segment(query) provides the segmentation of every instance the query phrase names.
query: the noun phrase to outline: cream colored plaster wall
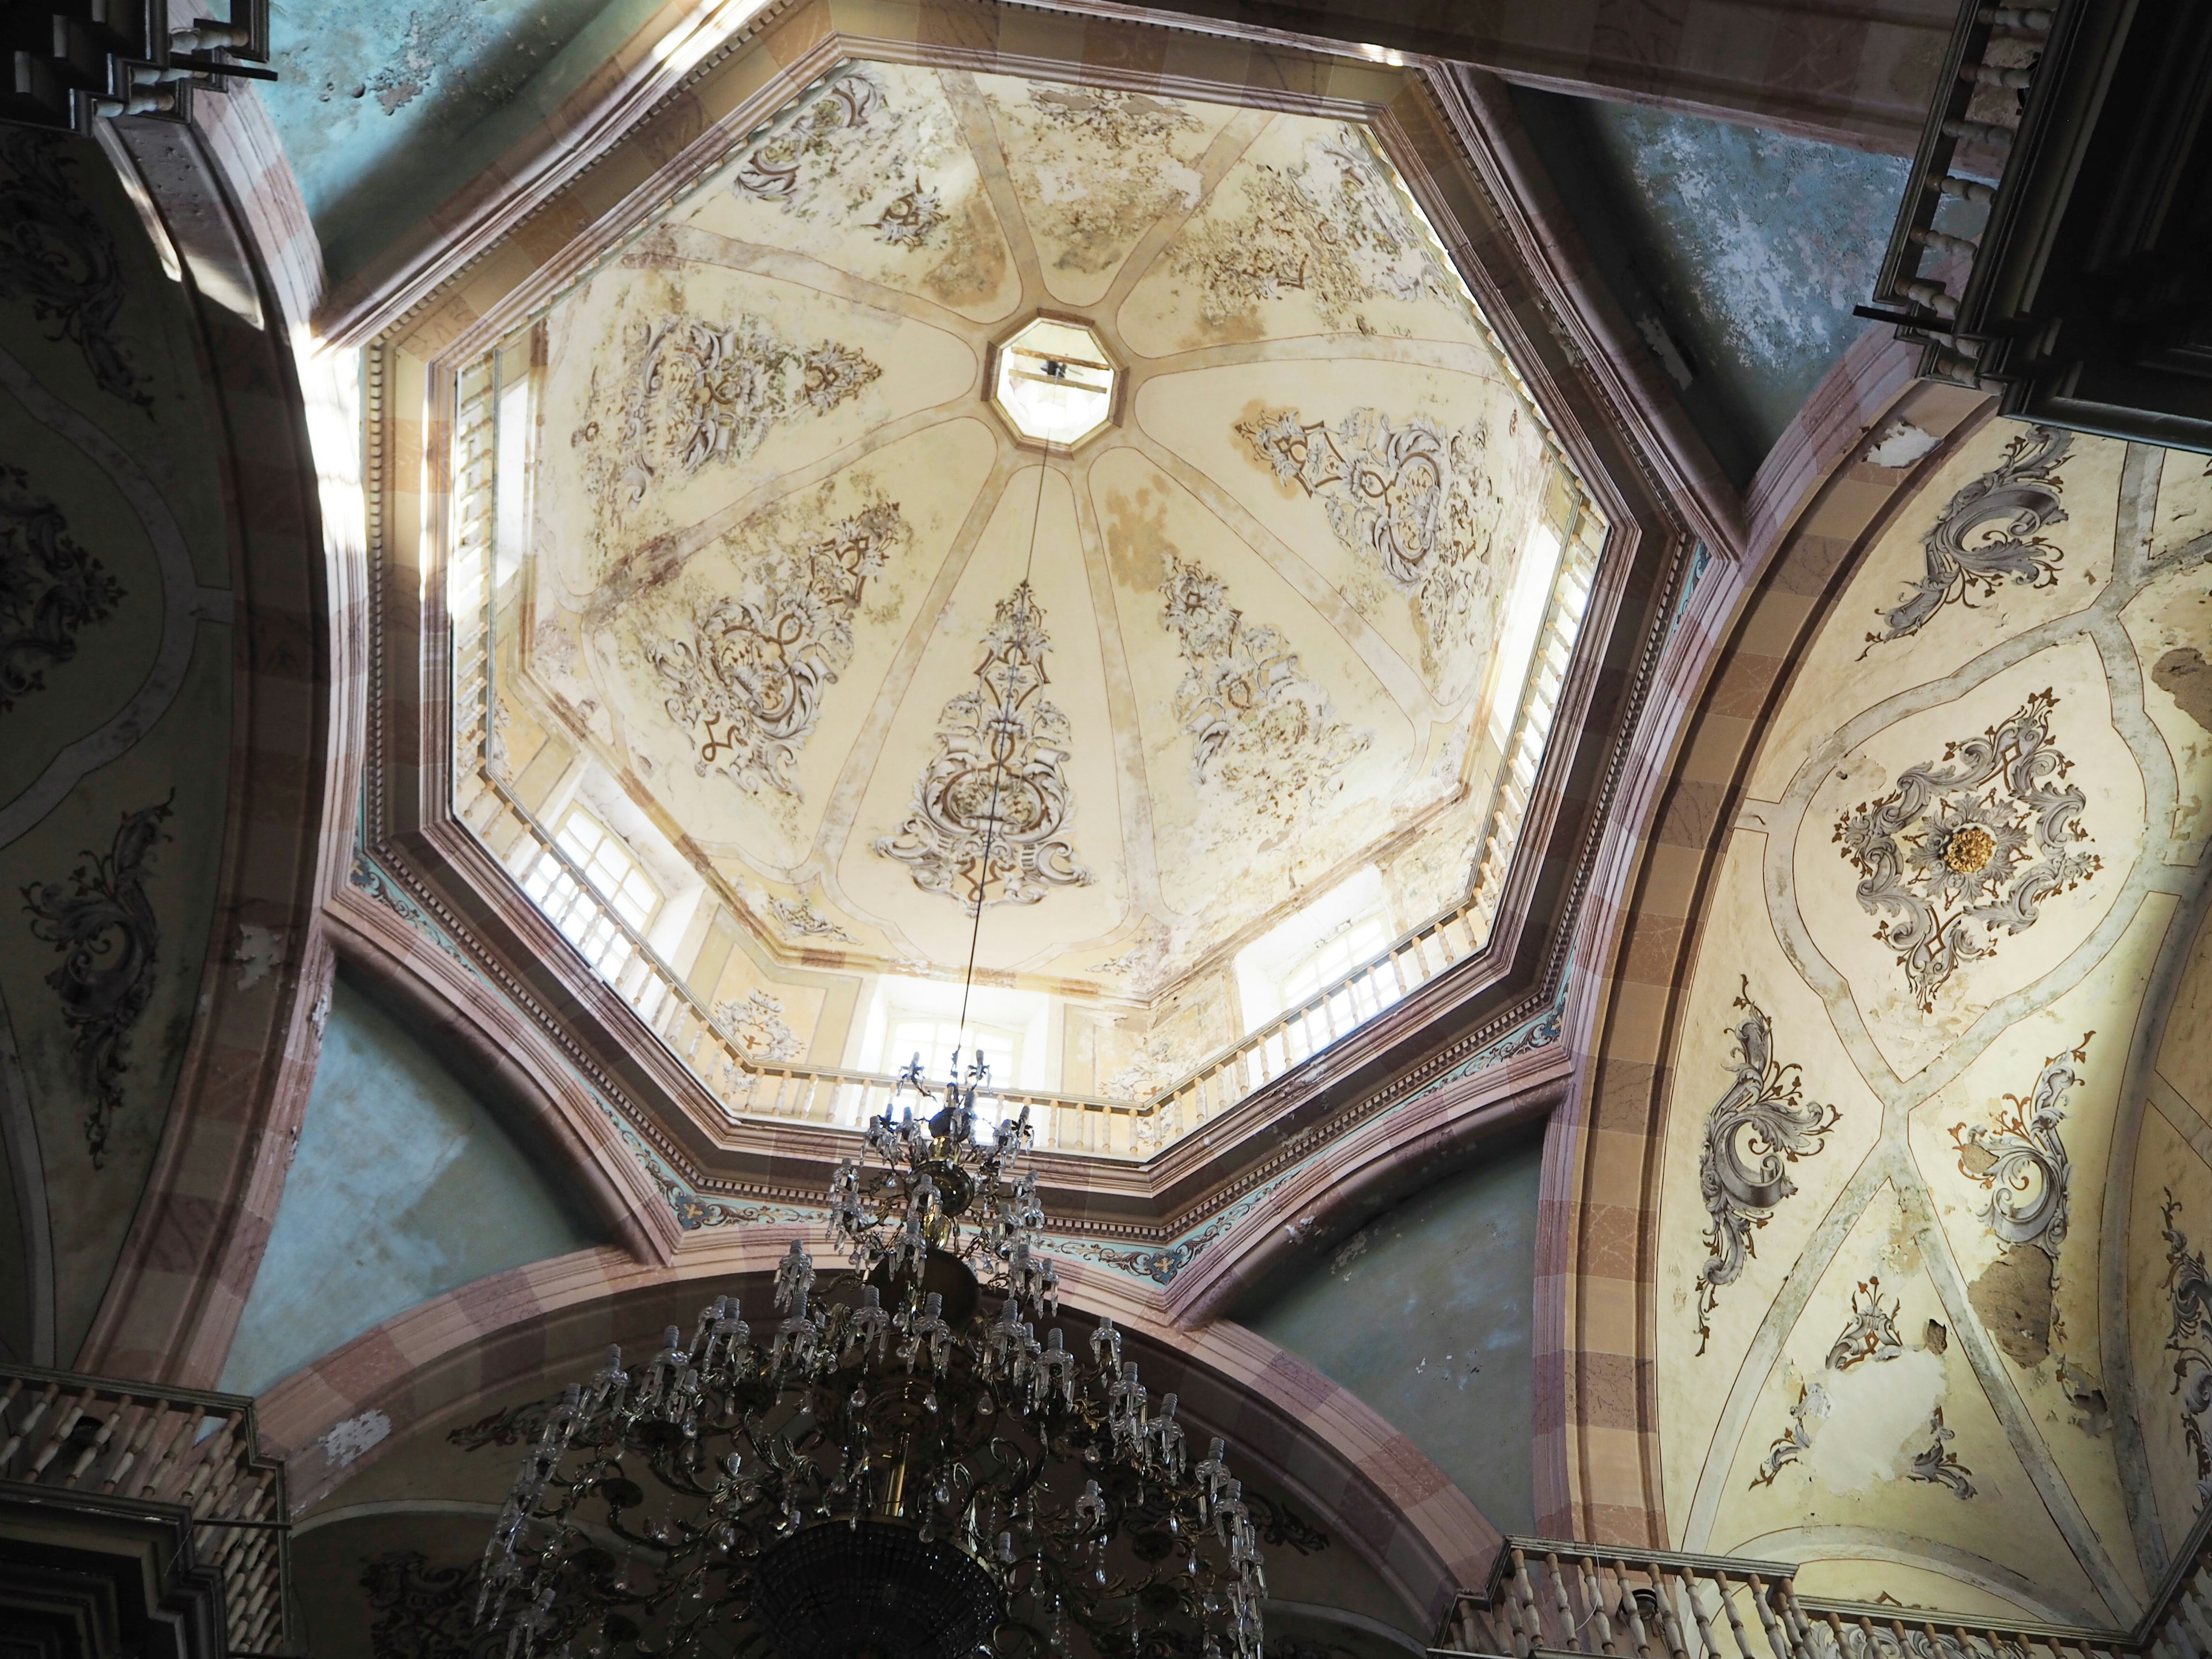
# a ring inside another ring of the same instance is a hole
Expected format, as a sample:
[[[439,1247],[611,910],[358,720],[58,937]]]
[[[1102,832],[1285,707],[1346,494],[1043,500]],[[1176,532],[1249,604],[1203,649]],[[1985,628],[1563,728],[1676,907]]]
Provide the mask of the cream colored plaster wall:
[[[1947,1607],[2112,1625],[2131,1620],[2199,1499],[2172,1376],[2171,1243],[2160,1230],[2164,1182],[2194,1251],[2212,1227],[2212,1174],[2168,1120],[2203,1125],[2179,1082],[2154,1080],[2148,1112],[2127,1091],[2203,887],[2212,710],[2193,713],[2212,574],[2203,458],[1992,421],[1945,456],[1862,560],[1767,727],[1699,932],[1668,1108],[1659,1257],[1659,1401],[1667,1511],[1679,1547],[1801,1560],[1806,1589],[1870,1597],[1911,1566],[1917,1599]],[[2205,1091],[2203,1019],[2176,1013],[2169,1062]],[[2202,963],[2184,975],[2180,1006],[2207,996]]]

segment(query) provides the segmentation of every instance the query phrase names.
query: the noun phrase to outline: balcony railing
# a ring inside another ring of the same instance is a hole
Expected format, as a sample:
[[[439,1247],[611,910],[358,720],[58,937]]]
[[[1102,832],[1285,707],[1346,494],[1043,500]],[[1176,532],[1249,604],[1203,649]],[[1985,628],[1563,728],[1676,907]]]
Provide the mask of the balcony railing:
[[[251,1400],[245,1397],[128,1382],[27,1367],[0,1365],[0,1487],[28,1488],[44,1496],[94,1495],[162,1507],[191,1518],[195,1554],[222,1574],[226,1644],[233,1656],[271,1655],[290,1651],[288,1516],[282,1463],[258,1449]]]
[[[1986,229],[2012,204],[2014,155],[2058,13],[2057,0],[2039,3],[1992,5],[1967,1],[1962,5],[1946,66],[1907,182],[1905,196],[1875,291],[1877,307],[1862,308],[1861,314],[1898,323],[1899,337],[1925,344],[1920,374],[1979,389],[1986,385],[1982,360],[1990,340],[1971,325],[1984,297],[1974,276]],[[1951,229],[1938,229],[1937,219],[1959,215]]]
[[[1248,1097],[1480,950],[1487,938],[1487,921],[1472,899],[1431,918],[1332,984],[1215,1053],[1148,1098],[1127,1100],[1001,1087],[988,1090],[1009,1115],[1029,1105],[1040,1146],[1060,1152],[1139,1159],[1216,1120]],[[897,1080],[889,1075],[765,1059],[751,1054],[634,926],[600,900],[577,862],[495,773],[478,773],[461,805],[465,822],[514,869],[550,857],[568,873],[630,948],[626,964],[610,983],[660,1040],[716,1096],[732,1119],[761,1118],[855,1127],[887,1106]]]
[[[2118,1631],[1966,1618],[1919,1609],[1799,1595],[1793,1565],[1515,1537],[1506,1540],[1485,1589],[1462,1593],[1433,1656],[1482,1655],[1535,1659],[1567,1655],[1642,1659],[2206,1659],[2212,1652],[2212,1510],[2207,1510],[2144,1618],[2130,1630]]]

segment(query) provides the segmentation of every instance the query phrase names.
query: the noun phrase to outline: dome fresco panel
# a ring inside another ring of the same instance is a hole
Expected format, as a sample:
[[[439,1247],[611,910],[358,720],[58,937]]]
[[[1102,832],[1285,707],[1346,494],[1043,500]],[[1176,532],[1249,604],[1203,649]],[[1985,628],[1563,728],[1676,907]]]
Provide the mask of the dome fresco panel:
[[[802,952],[810,969],[957,976],[989,836],[976,965],[1109,1011],[1137,1048],[1155,1038],[1144,1012],[1182,1008],[1185,1062],[1236,1036],[1227,958],[1317,895],[1371,865],[1384,871],[1393,935],[1465,899],[1485,840],[1528,648],[1499,653],[1515,585],[1540,611],[1562,543],[1601,541],[1603,525],[1428,226],[1370,133],[1354,123],[1006,76],[851,60],[801,96],[538,314],[497,399],[504,501],[527,471],[526,510],[505,507],[493,629],[501,729],[572,743],[635,801],[750,932],[711,999],[771,994]]]

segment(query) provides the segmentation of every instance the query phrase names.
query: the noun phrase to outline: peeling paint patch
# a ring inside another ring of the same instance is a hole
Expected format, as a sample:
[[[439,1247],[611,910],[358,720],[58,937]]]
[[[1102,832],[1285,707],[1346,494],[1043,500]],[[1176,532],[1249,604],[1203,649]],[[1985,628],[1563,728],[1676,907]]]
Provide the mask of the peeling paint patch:
[[[1910,422],[1899,419],[1886,426],[1863,457],[1866,464],[1889,469],[1903,469],[1920,460],[1937,446],[1939,439]]]
[[[1718,379],[1761,450],[1771,443],[1825,371],[1864,325],[1851,309],[1870,295],[1905,183],[1905,162],[1698,117],[1619,103],[1588,104],[1590,136],[1620,182],[1635,266],[1656,290],[1680,354],[1702,380]],[[1639,321],[1639,327],[1677,386],[1687,386],[1674,362]]]
[[[393,1426],[390,1419],[383,1413],[373,1409],[338,1423],[319,1440],[328,1461],[341,1468],[350,1467],[358,1458],[388,1437]]]
[[[247,991],[279,969],[283,961],[282,931],[254,924],[240,924],[238,941],[230,960],[238,967],[236,988],[240,992]]]
[[[1826,1412],[1808,1460],[1824,1485],[1840,1495],[1864,1491],[1900,1478],[1926,1440],[1929,1419],[1944,1398],[1946,1382],[1943,1359],[1923,1348],[1900,1352],[1881,1366],[1863,1366],[1825,1377]]]

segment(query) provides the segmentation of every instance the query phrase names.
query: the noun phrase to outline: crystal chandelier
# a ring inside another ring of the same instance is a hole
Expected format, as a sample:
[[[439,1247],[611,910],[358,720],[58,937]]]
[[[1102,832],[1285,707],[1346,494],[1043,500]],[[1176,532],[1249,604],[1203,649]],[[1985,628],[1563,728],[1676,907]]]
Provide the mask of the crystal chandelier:
[[[843,1163],[830,1183],[830,1237],[851,1264],[823,1283],[797,1241],[775,1275],[775,1317],[757,1332],[728,1296],[705,1308],[688,1342],[673,1326],[650,1359],[627,1370],[617,1348],[589,1382],[567,1389],[530,1451],[487,1548],[477,1618],[509,1629],[507,1658],[772,1654],[778,1659],[1039,1659],[1088,1650],[1112,1659],[1261,1659],[1264,1576],[1254,1530],[1218,1438],[1195,1457],[1172,1393],[1152,1400],[1109,1318],[1074,1348],[1057,1326],[1058,1273],[1041,1251],[1035,1175],[1016,1170],[1032,1139],[1026,1110],[979,1139],[975,1100],[986,1066],[933,1089],[916,1058],[887,1112],[867,1125],[861,1158]]]

